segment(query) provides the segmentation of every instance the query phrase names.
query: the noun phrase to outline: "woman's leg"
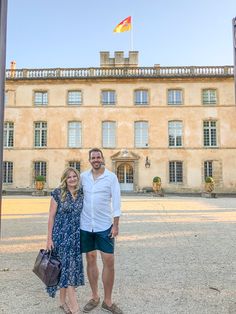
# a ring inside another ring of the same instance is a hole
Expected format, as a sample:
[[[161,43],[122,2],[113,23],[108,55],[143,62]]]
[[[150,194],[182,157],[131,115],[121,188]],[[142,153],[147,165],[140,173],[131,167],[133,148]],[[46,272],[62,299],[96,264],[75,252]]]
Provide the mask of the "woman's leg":
[[[61,288],[60,291],[60,305],[62,305],[66,303],[66,288]]]
[[[63,313],[69,314],[71,313],[70,309],[67,303],[66,302],[66,290],[68,289],[64,288],[61,288],[60,291],[60,308],[65,312]]]
[[[71,286],[68,286],[68,288],[66,290],[69,302],[69,306],[72,313],[79,313],[79,305],[77,300],[77,296],[76,292],[75,287]]]

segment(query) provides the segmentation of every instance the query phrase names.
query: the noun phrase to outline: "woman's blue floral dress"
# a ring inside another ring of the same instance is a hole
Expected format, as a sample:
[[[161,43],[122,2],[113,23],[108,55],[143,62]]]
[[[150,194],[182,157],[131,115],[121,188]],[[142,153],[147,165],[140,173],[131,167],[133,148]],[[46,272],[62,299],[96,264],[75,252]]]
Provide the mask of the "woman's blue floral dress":
[[[83,193],[81,188],[78,192],[75,200],[69,191],[64,202],[61,201],[61,190],[57,187],[51,194],[54,199],[58,204],[53,226],[52,237],[54,248],[53,252],[57,255],[62,264],[62,268],[60,280],[57,286],[46,288],[48,293],[51,297],[55,297],[57,289],[66,288],[69,286],[77,287],[84,284],[84,276],[82,256],[80,250],[80,216],[83,205]]]

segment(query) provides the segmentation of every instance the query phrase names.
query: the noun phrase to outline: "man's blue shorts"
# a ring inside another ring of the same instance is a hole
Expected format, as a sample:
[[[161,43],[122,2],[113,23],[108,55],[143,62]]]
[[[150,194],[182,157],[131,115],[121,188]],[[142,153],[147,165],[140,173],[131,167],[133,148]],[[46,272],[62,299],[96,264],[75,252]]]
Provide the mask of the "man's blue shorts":
[[[85,253],[96,250],[99,250],[105,253],[115,254],[114,253],[114,242],[115,244],[114,238],[111,238],[111,231],[112,225],[110,228],[104,231],[96,232],[90,232],[82,230],[80,230],[81,251],[83,253]]]

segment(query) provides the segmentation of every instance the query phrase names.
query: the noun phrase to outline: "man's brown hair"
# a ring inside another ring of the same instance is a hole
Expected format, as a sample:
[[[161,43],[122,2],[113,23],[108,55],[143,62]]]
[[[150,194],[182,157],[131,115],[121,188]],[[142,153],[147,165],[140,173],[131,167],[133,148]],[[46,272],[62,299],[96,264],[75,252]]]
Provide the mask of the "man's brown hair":
[[[100,152],[101,155],[104,160],[104,157],[102,151],[98,148],[91,148],[93,149],[89,150],[89,160],[90,160],[92,152]]]

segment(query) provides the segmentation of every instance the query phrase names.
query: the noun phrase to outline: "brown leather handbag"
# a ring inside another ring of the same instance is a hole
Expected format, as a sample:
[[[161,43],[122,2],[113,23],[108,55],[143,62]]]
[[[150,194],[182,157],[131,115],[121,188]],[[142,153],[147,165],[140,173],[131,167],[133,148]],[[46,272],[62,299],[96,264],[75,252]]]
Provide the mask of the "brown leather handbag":
[[[33,268],[33,272],[40,278],[45,285],[49,287],[57,285],[60,279],[61,269],[61,263],[56,256],[52,254],[52,250],[50,250],[40,249]]]

